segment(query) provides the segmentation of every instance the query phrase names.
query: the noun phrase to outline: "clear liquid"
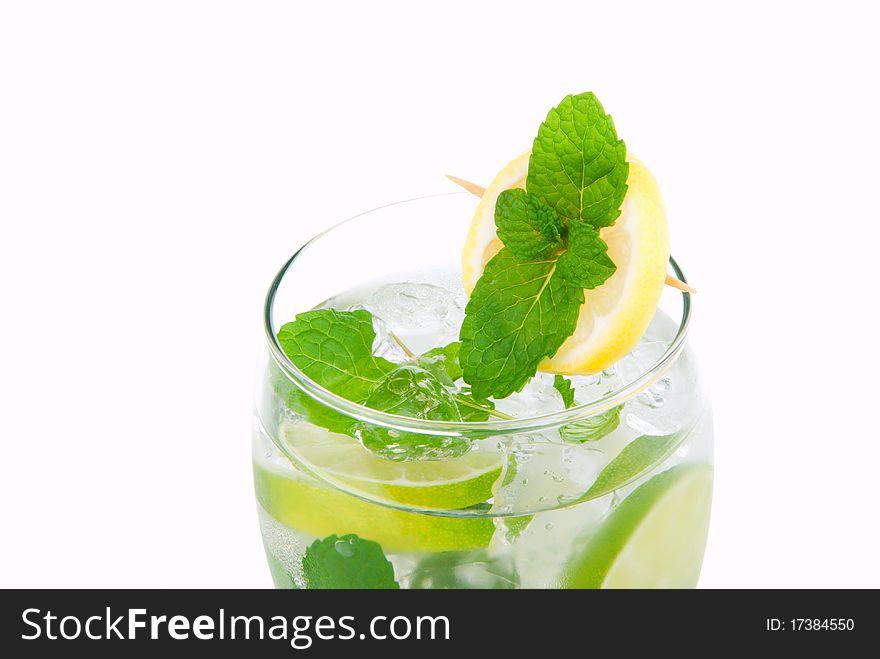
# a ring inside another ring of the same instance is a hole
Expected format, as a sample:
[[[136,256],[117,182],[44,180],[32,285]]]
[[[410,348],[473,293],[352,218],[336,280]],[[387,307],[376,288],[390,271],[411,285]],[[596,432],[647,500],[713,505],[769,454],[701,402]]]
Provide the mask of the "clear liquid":
[[[664,516],[651,514],[665,499],[652,493],[651,479],[679,465],[707,467],[712,463],[711,419],[691,354],[686,350],[662,379],[623,405],[619,427],[599,440],[581,444],[566,442],[558,429],[480,440],[476,449],[501,452],[505,470],[479,511],[406,512],[347,494],[293,465],[285,435],[306,422],[293,416],[268,388],[254,438],[254,464],[261,530],[276,587],[307,587],[301,561],[306,548],[318,538],[351,533],[380,543],[401,588],[554,588],[613,581],[639,586],[696,586],[705,542],[705,524],[698,523],[677,532],[675,513],[664,528]],[[375,352],[393,361],[406,361],[401,341],[415,354],[456,340],[463,313],[463,292],[451,286],[393,284],[348,292],[321,305],[337,309],[368,308],[377,318]],[[603,374],[572,377],[578,404],[585,404],[637,378],[661,356],[676,333],[676,324],[659,311],[638,347]],[[606,494],[581,501],[603,472],[636,439],[675,436],[674,445],[651,466]],[[520,418],[564,409],[561,398],[552,386],[552,376],[540,374],[521,392],[496,403],[497,409]],[[618,560],[601,538],[624,534],[635,539],[617,550],[620,557],[632,545],[646,555],[643,565],[636,550],[628,561]],[[708,500],[681,503],[698,508],[708,516]],[[629,496],[642,488],[620,514],[615,512]],[[592,574],[602,570],[602,560],[611,565],[605,576]],[[327,432],[309,425],[309,433]],[[615,577],[622,571],[636,576]],[[669,555],[668,564],[656,557]]]

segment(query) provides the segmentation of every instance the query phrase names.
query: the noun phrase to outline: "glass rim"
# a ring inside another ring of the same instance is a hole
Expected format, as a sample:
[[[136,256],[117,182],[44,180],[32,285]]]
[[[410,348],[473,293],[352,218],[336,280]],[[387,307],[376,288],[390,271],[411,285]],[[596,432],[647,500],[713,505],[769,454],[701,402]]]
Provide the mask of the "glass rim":
[[[692,301],[690,292],[682,291],[682,313],[676,335],[661,356],[634,380],[617,388],[594,400],[567,409],[534,416],[473,422],[424,420],[378,411],[335,394],[310,378],[287,357],[278,340],[273,315],[275,296],[282,282],[300,255],[329,233],[349,223],[384,209],[414,202],[448,197],[469,195],[469,192],[452,192],[420,196],[387,204],[359,213],[337,223],[318,233],[301,246],[278,271],[267,292],[264,304],[263,323],[270,357],[292,382],[312,398],[338,412],[364,422],[406,432],[443,436],[484,436],[536,432],[574,422],[600,414],[625,403],[658,381],[675,362],[685,347],[692,314]],[[688,281],[675,259],[670,255],[669,263],[677,278],[684,283]]]

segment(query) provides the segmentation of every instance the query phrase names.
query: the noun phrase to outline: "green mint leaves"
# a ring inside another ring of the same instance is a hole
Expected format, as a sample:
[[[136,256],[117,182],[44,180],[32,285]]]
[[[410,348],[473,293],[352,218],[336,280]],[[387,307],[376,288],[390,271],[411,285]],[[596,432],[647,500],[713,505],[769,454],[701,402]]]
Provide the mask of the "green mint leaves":
[[[504,398],[517,391],[536,373],[539,364],[546,357],[553,355],[562,343],[574,332],[580,308],[584,301],[583,289],[569,283],[558,273],[556,260],[520,260],[505,246],[487,265],[470,298],[460,334],[462,344],[460,358],[465,378],[477,398]]]
[[[373,409],[411,418],[445,421],[462,421],[459,409],[452,395],[433,374],[415,366],[401,366],[375,385],[364,404]],[[355,434],[364,447],[389,460],[420,459],[439,459],[460,456],[470,449],[470,440],[455,436],[443,437],[407,432],[360,422],[355,428]]]
[[[488,400],[504,398],[518,391],[535,375],[542,361],[555,355],[564,341],[574,333],[585,299],[585,291],[602,285],[616,270],[599,230],[614,224],[627,190],[626,145],[617,136],[613,122],[592,92],[568,97],[548,113],[533,143],[525,189],[506,190],[496,198],[495,221],[503,247],[487,264],[469,299],[459,341],[426,352],[402,365],[372,354],[376,333],[371,312],[322,309],[302,313],[281,328],[277,337],[282,350],[306,376],[327,390],[354,403],[387,413],[423,420],[481,422],[493,417],[510,418]],[[404,432],[359,421],[322,404],[288,381],[272,384],[288,406],[314,424],[359,439],[365,447],[389,459],[438,459],[464,453],[470,448],[467,439]],[[560,431],[566,441],[592,441],[612,431],[619,422],[619,409],[566,427]],[[575,405],[572,383],[558,375],[554,383],[567,408]]]
[[[306,549],[302,563],[304,576],[309,589],[399,589],[399,585],[396,581],[392,564],[387,560],[381,547],[378,543],[360,538],[353,534],[339,536],[331,535],[321,540],[316,540]]]
[[[376,338],[372,314],[366,310],[344,311],[320,309],[299,314],[294,321],[283,325],[278,333],[279,344],[291,361],[311,379],[326,389],[350,401],[380,411],[415,419],[478,422],[487,421],[492,414],[499,415],[490,401],[478,399],[467,389],[455,391],[455,383],[463,374],[459,361],[459,342],[430,350],[418,358],[418,365],[394,363],[373,354],[373,344]],[[290,408],[315,425],[356,438],[368,449],[389,460],[421,459],[426,460],[453,457],[467,453],[471,440],[456,436],[442,436],[404,432],[360,421],[320,403],[287,379],[279,369],[275,369],[276,390]]]
[[[292,362],[310,378],[331,391],[352,401],[364,400],[372,388],[388,373],[396,368],[395,364],[373,354],[372,347],[376,336],[373,324],[372,314],[366,311],[338,311],[330,309],[322,309],[299,314],[294,322],[283,325],[278,333],[279,344]]]
[[[557,374],[554,378],[553,386],[560,395],[562,397],[565,408],[568,409],[574,405],[575,401],[575,393],[570,380],[561,375]]]
[[[566,442],[579,443],[597,441],[614,431],[619,425],[622,406],[618,406],[600,414],[562,426],[559,430],[560,435]]]
[[[536,372],[541,361],[554,355],[565,340],[574,332],[586,290],[602,285],[616,270],[598,230],[614,224],[627,189],[628,167],[625,144],[618,138],[612,121],[593,93],[565,97],[558,107],[550,111],[533,144],[525,190],[508,190],[499,195],[495,209],[497,233],[505,247],[488,263],[470,298],[461,330],[460,361],[464,378],[477,398],[503,398],[521,389]]]
[[[596,441],[611,433],[619,426],[622,406],[618,406],[600,414],[562,426],[558,431],[563,440],[574,443],[580,443]],[[553,385],[562,398],[565,408],[569,409],[575,405],[575,392],[571,381],[563,376],[556,374]]]
[[[530,158],[526,189],[554,208],[559,215],[570,221],[580,220],[596,228],[611,226],[620,214],[620,210],[627,188],[626,182],[629,170],[624,142],[619,140],[612,120],[593,93],[589,92],[575,96],[567,96],[558,106],[549,112],[534,141]]]
[[[601,239],[598,231],[590,225],[578,223],[574,223],[569,226],[568,239],[568,249],[558,258],[558,269],[561,276],[571,284],[587,289],[593,289],[605,282],[615,272],[616,267],[607,254],[608,245]]]
[[[371,313],[364,311],[340,311],[324,309],[300,313],[294,321],[283,325],[278,332],[279,343],[290,360],[311,379],[330,391],[353,402],[364,404],[372,388],[386,375],[395,369],[398,365],[373,355],[372,346],[376,336]],[[314,423],[334,432],[350,434],[355,420],[320,403],[295,385],[286,388],[288,406]]]
[[[517,258],[526,259],[549,257],[562,246],[562,232],[564,228],[562,222],[554,209],[543,202],[536,196],[521,189],[504,190],[496,200],[495,215],[498,236],[504,244]]]

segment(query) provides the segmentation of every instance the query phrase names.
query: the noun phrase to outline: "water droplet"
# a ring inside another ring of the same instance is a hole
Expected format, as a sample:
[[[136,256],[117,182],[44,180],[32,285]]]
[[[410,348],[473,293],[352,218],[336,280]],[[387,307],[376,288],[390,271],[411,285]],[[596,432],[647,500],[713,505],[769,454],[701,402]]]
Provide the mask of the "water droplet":
[[[354,553],[354,548],[350,542],[346,540],[338,540],[335,544],[335,549],[341,556],[348,557],[352,557]]]

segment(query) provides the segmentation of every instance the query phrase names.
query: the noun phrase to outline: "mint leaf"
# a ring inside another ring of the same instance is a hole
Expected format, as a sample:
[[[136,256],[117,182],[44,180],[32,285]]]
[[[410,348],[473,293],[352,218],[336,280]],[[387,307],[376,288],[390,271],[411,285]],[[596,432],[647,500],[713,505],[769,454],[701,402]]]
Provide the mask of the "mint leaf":
[[[452,396],[433,374],[423,369],[409,364],[396,368],[373,387],[364,403],[367,407],[389,413],[416,419],[429,419],[449,421],[459,420],[460,416]]]
[[[495,209],[495,218],[498,236],[517,258],[524,259],[540,258],[550,256],[562,246],[561,232],[563,228],[562,222],[554,209],[541,201],[538,197],[520,189],[512,189],[501,192],[497,199]]]
[[[316,540],[306,549],[302,563],[305,580],[310,589],[399,589],[399,585],[396,581],[392,564],[387,560],[381,547],[378,543],[360,538],[353,534],[339,536],[331,535],[321,540]]]
[[[629,444],[602,470],[594,483],[582,498],[589,499],[604,495],[624,485],[648,468],[658,463],[672,453],[681,439],[680,433],[666,436],[642,436],[634,440]]]
[[[601,414],[562,426],[559,430],[560,435],[565,442],[582,443],[598,440],[614,431],[619,425],[619,417],[622,406],[618,406]],[[554,379],[554,387],[560,394],[567,410],[575,405],[575,392],[570,380],[557,374]]]
[[[541,360],[555,354],[559,347],[575,329],[580,307],[584,301],[583,290],[567,282],[558,272],[555,260],[519,260],[506,246],[488,263],[471,296],[460,334],[462,343],[460,357],[465,380],[471,385],[473,395],[480,399],[505,397],[520,389],[535,373]]]
[[[310,422],[333,432],[347,434],[354,422],[351,418],[315,400],[290,380],[286,374],[271,361],[270,366],[270,376],[275,393],[283,402],[285,406],[301,415]]]
[[[611,226],[620,214],[620,207],[626,193],[629,167],[626,161],[626,145],[618,138],[613,122],[593,93],[589,92],[575,96],[568,96],[548,114],[533,143],[526,188],[556,210],[560,216],[571,221],[582,220],[596,228]]]
[[[608,245],[601,238],[598,231],[591,226],[580,222],[572,222],[569,228],[567,251],[560,256],[558,262],[558,268],[561,275],[572,284],[587,289],[593,289],[605,282],[616,271],[616,267],[607,254]]]
[[[293,322],[283,325],[278,332],[279,343],[289,359],[311,379],[326,389],[355,403],[363,403],[371,390],[385,375],[395,369],[397,365],[371,353],[375,335],[372,314],[365,310],[345,311],[322,309],[299,313]],[[350,433],[355,420],[318,402],[281,374],[279,394],[283,396],[287,405],[313,423],[334,432]]]
[[[283,325],[278,332],[278,340],[287,357],[311,379],[327,389],[354,402],[364,400],[374,386],[397,365],[373,354],[372,350],[375,334],[371,313],[363,310],[349,311],[337,311],[330,308],[305,312],[297,315],[295,321]]]
[[[570,408],[574,405],[575,399],[575,393],[570,380],[561,375],[555,375],[553,386],[560,394],[563,400],[566,409]]]
[[[435,348],[423,353],[418,359],[418,365],[436,377],[444,384],[448,386],[453,386],[456,380],[460,379],[463,375],[459,360],[461,342],[453,342],[443,347]]]
[[[491,402],[477,399],[466,390],[453,393],[448,390],[463,374],[459,361],[460,342],[425,352],[418,360],[422,368],[411,365],[402,366],[371,354],[375,333],[372,314],[366,310],[346,311],[322,309],[299,314],[293,322],[285,324],[278,333],[279,342],[290,360],[308,376],[323,387],[351,401],[377,410],[411,418],[450,421],[486,421],[495,408]],[[470,449],[470,441],[463,437],[409,433],[358,421],[315,400],[293,383],[273,362],[270,366],[270,377],[276,394],[291,409],[303,415],[312,424],[356,438],[368,449],[389,460],[420,459],[437,459],[462,455]]]
[[[565,441],[576,443],[596,441],[611,433],[619,426],[621,405],[598,415],[562,426],[559,431],[560,435]]]
[[[390,373],[371,390],[364,404],[373,409],[410,418],[446,421],[462,421],[459,409],[451,393],[430,373],[415,366],[402,366]],[[395,461],[411,459],[432,460],[459,456],[470,450],[470,440],[464,437],[452,436],[447,437],[407,432],[366,423],[360,423],[354,428],[355,435],[367,449],[386,459]]]

